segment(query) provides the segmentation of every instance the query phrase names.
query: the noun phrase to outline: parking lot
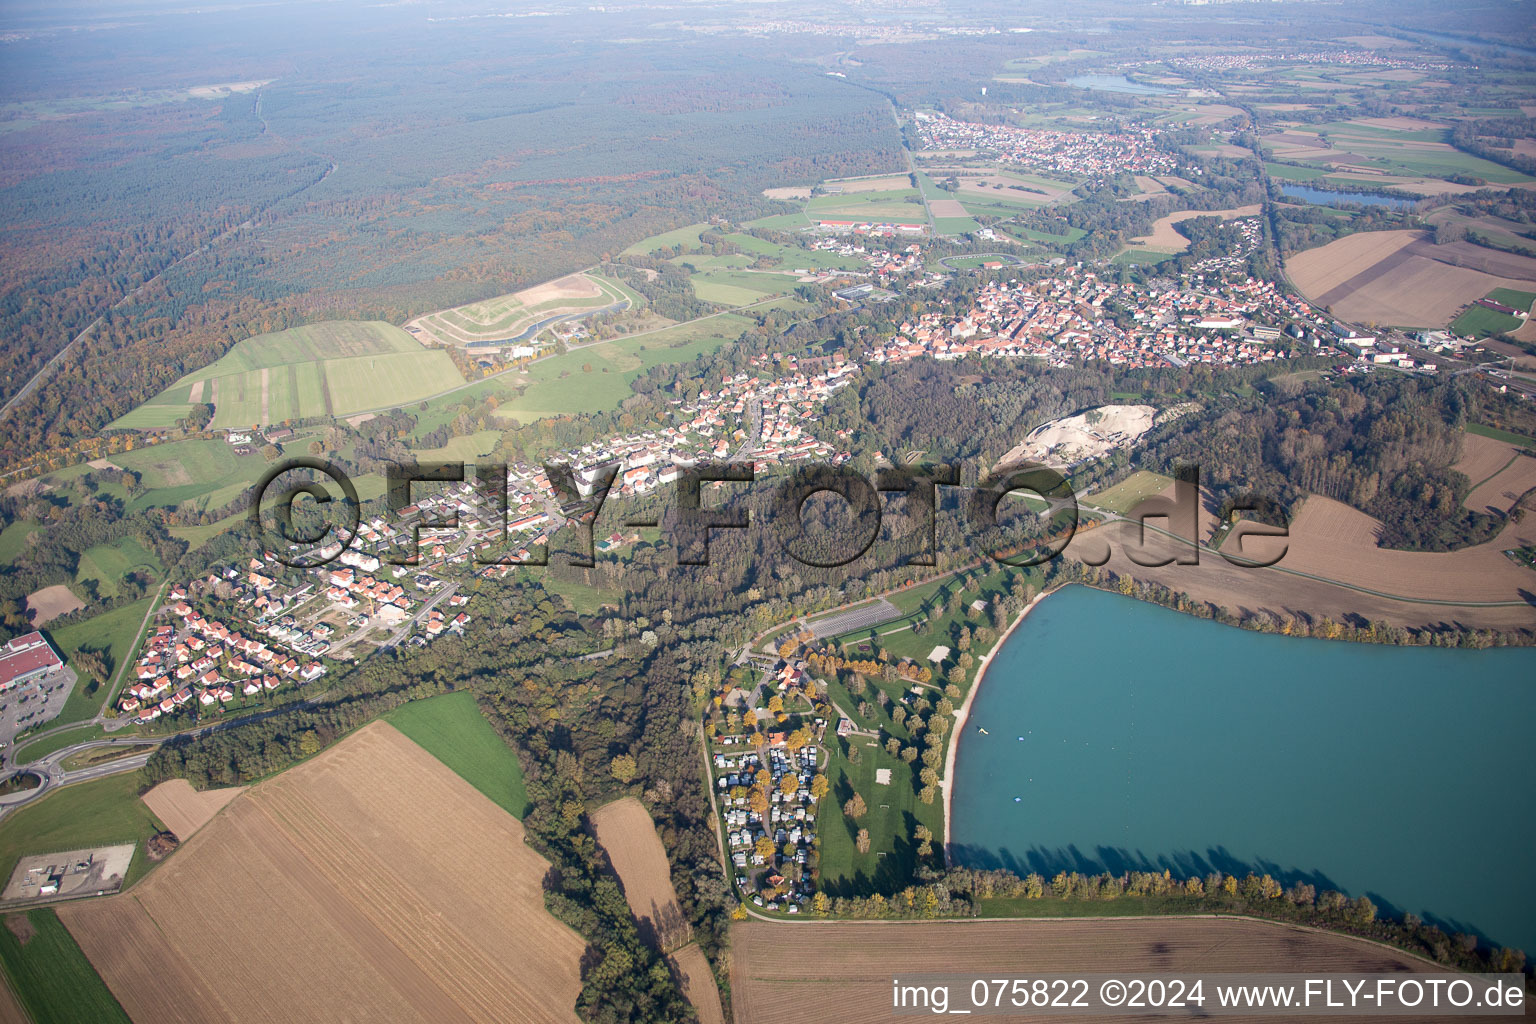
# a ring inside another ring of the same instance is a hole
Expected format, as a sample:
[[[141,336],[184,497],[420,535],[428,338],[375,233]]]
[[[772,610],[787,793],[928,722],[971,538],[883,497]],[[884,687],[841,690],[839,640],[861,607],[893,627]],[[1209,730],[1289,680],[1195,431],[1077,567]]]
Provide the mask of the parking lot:
[[[66,667],[44,678],[30,681],[0,694],[0,758],[0,765],[8,766],[12,764],[15,736],[23,730],[32,729],[53,719],[61,712],[76,678],[74,671]]]

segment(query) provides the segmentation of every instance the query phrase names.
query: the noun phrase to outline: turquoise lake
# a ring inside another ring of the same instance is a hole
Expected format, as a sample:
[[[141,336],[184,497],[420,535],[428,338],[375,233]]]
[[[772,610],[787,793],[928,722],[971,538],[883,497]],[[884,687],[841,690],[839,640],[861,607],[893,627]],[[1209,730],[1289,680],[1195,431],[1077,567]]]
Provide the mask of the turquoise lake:
[[[1413,912],[1450,930],[1473,930],[1495,943],[1536,951],[1536,796],[1531,785],[1536,756],[1529,731],[1536,716],[1536,649],[1478,651],[1383,647],[1261,634],[1195,618],[1114,594],[1074,585],[1041,601],[997,653],[973,704],[957,754],[951,839],[957,863],[1021,871],[1170,869],[1177,875],[1254,870],[1370,898],[1388,913]]]

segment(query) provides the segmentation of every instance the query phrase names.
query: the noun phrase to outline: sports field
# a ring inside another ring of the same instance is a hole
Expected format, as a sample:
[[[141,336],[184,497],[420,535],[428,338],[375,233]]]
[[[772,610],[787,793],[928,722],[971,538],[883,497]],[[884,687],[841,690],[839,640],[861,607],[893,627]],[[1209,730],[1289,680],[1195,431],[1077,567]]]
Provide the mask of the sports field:
[[[215,428],[252,427],[312,416],[344,415],[361,410],[402,405],[464,383],[446,352],[427,350],[404,330],[382,321],[333,321],[257,336],[243,341],[215,363],[183,378],[158,396],[111,424],[121,428],[168,427],[187,415],[194,404],[213,404]]]
[[[63,906],[58,915],[133,1019],[192,1024],[294,1020],[388,1020],[405,1024],[474,1019],[574,1024],[585,941],[546,911],[542,883],[550,864],[525,843],[521,824],[392,726],[376,721],[325,752],[243,793],[191,838],[174,857],[130,893]],[[209,950],[217,950],[217,970],[209,969]]]
[[[1474,304],[1453,321],[1450,326],[1455,333],[1462,336],[1480,338],[1518,330],[1526,321],[1509,314]],[[1484,298],[1529,313],[1536,300],[1536,293],[1500,288],[1491,292]]]

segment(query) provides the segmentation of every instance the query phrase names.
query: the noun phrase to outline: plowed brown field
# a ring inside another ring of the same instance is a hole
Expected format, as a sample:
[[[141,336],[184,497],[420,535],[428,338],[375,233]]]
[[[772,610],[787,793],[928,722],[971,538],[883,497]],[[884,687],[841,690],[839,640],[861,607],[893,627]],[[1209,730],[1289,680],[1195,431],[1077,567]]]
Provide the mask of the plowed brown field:
[[[652,817],[640,801],[632,797],[626,797],[601,807],[590,815],[599,840],[620,880],[628,903],[644,934],[665,952],[688,942],[691,930],[678,902],[670,874],[670,866]]]
[[[683,992],[695,1009],[702,1024],[724,1024],[724,1014],[719,992],[707,958],[697,944],[692,943],[671,955],[671,960],[681,977]]]
[[[1199,565],[1141,566],[1129,559],[1126,548],[1137,532],[1135,524],[1120,521],[1077,534],[1064,554],[1146,582],[1155,582],[1237,613],[1266,612],[1317,621],[1324,616],[1358,625],[1372,620],[1410,627],[1455,627],[1530,628],[1536,618],[1536,572],[1519,566],[1502,554],[1502,550],[1536,542],[1536,516],[1508,525],[1493,541],[1451,552],[1413,552],[1378,548],[1375,540],[1380,527],[1376,520],[1329,498],[1308,498],[1284,542],[1253,538],[1243,547],[1253,558],[1268,555],[1285,542],[1288,551],[1274,568],[1236,567],[1215,553],[1201,551]],[[1174,554],[1176,542],[1149,532],[1146,555]],[[1477,607],[1488,602],[1512,602],[1498,607]],[[1202,510],[1202,537],[1209,520]],[[1237,553],[1228,539],[1222,550]],[[1152,520],[1152,524],[1167,529],[1167,521]]]
[[[521,824],[392,727],[375,722],[314,759],[252,789],[196,834],[170,862],[128,894],[59,908],[61,918],[132,1018],[160,1022],[322,1020],[574,1022],[584,941],[545,911],[541,882],[549,864],[524,843]]]
[[[1536,460],[1520,448],[1505,442],[1468,433],[1464,440],[1464,454],[1454,468],[1467,476],[1473,487],[1464,502],[1465,507],[1477,511],[1495,510],[1507,513],[1521,495],[1536,486]]]
[[[197,791],[185,779],[174,779],[159,784],[143,795],[142,799],[156,817],[183,842],[210,820],[220,810],[243,791],[246,787],[236,787]]]
[[[1463,243],[1434,245],[1423,231],[1398,230],[1358,233],[1288,257],[1285,265],[1292,282],[1309,300],[1330,310],[1334,315],[1353,322],[1403,326],[1443,327],[1465,306],[1498,287],[1528,290],[1536,277],[1536,261]]]
[[[1164,918],[1107,920],[784,923],[749,922],[732,926],[732,1001],[737,1024],[804,1024],[809,1021],[837,1021],[842,1024],[898,1020],[891,1012],[893,975],[961,974],[989,977],[1032,977],[1114,971],[1169,976],[1181,973],[1298,972],[1404,973],[1431,970],[1431,965],[1385,948],[1343,936],[1250,920]],[[1035,1015],[987,1016],[998,1021],[1062,1020]],[[1144,1016],[1093,1017],[1099,1021],[1147,1021]]]

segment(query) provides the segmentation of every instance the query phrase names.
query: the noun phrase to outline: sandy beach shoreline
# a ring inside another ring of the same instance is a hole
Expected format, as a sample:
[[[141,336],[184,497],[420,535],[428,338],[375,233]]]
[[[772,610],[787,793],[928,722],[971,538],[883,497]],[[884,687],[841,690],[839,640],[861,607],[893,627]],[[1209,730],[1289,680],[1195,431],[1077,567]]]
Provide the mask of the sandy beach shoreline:
[[[1034,608],[1046,597],[1061,588],[1057,587],[1041,592],[1026,604],[999,639],[979,661],[976,676],[962,704],[956,713],[944,764],[944,771],[939,786],[944,803],[944,857],[946,866],[951,866],[953,796],[953,781],[958,752],[972,702],[980,690],[993,657]]]

